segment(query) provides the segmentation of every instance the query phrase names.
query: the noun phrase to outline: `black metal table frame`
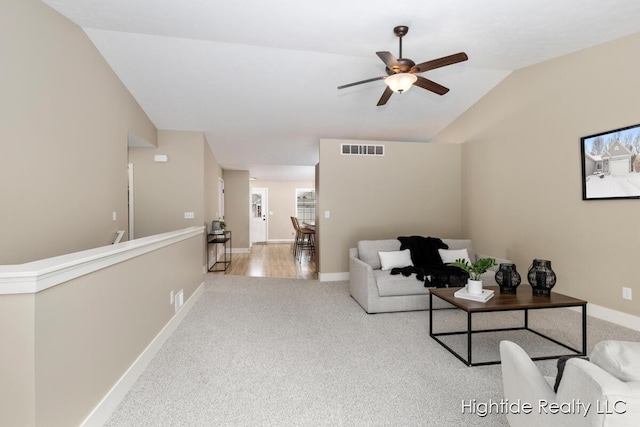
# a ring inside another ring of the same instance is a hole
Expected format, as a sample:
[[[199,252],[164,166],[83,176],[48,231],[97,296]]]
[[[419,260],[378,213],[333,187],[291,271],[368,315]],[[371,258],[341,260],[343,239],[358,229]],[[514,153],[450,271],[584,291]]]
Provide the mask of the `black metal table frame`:
[[[212,244],[219,244],[223,245],[224,255],[224,259],[218,261],[218,249],[215,245],[215,258],[213,264],[208,269],[209,272],[226,272],[232,261],[232,251],[231,230],[226,230],[221,234],[207,234],[207,241],[206,251],[207,255],[207,267],[210,261],[209,258],[209,246]],[[221,264],[223,265],[222,269],[216,269],[216,264]],[[229,242],[229,248],[227,248],[227,242]],[[226,256],[228,251],[228,257]]]
[[[521,330],[526,330],[531,332],[575,353],[550,356],[531,357],[533,361],[554,359],[565,356],[582,356],[586,355],[587,341],[587,335],[586,324],[587,319],[586,308],[586,303],[573,305],[564,307],[548,307],[526,308],[501,309],[481,311],[476,312],[465,310],[459,307],[454,308],[467,312],[467,331],[462,331],[433,333],[433,294],[430,293],[429,302],[430,302],[429,319],[429,335],[436,341],[451,353],[468,366],[480,366],[500,364],[501,360],[475,363],[472,360],[472,334],[495,332]],[[582,307],[582,351],[576,349],[529,327],[529,310],[535,310],[557,308],[565,308],[568,307]],[[472,330],[472,314],[477,313],[504,312],[508,311],[524,311],[524,326],[518,327],[476,330]],[[467,359],[465,360],[461,355],[446,344],[438,337],[443,336],[462,335],[467,334]]]

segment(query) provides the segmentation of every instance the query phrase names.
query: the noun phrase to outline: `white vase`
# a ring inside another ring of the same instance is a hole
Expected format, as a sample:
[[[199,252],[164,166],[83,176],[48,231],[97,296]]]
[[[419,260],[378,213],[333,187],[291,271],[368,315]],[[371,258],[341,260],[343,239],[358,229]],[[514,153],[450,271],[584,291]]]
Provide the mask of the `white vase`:
[[[483,290],[482,281],[483,280],[473,280],[469,279],[467,285],[467,290],[470,294],[477,295],[481,295]]]

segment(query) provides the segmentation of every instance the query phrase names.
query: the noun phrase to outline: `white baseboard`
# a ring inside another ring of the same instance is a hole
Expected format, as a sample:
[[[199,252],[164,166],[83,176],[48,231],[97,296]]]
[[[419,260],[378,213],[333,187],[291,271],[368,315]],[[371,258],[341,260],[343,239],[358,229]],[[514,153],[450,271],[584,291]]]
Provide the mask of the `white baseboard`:
[[[640,317],[617,311],[590,303],[587,303],[587,315],[619,325],[633,330],[640,331]],[[581,313],[581,309],[573,307],[570,309]]]
[[[241,254],[246,253],[250,253],[250,248],[233,248],[231,251],[231,253],[236,254],[234,253],[239,253]]]
[[[294,241],[294,239],[270,239],[266,242],[269,243],[293,243]]]
[[[133,363],[93,410],[81,424],[82,427],[102,426],[106,423],[113,412],[120,403],[166,341],[171,335],[193,306],[204,290],[204,281],[195,291],[191,297],[186,301],[175,315],[164,327]]]
[[[319,273],[318,276],[320,282],[333,281],[342,281],[349,280],[349,272],[340,272],[336,273]]]

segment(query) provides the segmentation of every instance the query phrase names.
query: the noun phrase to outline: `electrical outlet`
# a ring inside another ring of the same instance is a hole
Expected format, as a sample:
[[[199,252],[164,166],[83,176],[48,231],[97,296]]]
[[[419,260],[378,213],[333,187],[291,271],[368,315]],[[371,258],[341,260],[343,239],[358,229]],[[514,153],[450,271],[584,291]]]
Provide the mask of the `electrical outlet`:
[[[622,290],[622,295],[623,299],[628,300],[632,300],[632,290],[631,288],[623,287]]]

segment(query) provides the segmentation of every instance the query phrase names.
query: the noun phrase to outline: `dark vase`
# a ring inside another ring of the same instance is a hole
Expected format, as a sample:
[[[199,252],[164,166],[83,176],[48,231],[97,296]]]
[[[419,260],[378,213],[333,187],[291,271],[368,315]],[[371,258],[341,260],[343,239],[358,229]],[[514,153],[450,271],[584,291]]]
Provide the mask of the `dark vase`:
[[[517,288],[521,282],[521,275],[517,272],[515,264],[509,263],[501,263],[497,272],[495,276],[496,283],[500,286],[500,292],[506,294],[514,294],[517,292]]]
[[[549,297],[552,289],[556,283],[556,275],[551,266],[551,260],[534,259],[532,264],[529,268],[527,277],[528,281],[532,288],[533,296],[544,296]]]

